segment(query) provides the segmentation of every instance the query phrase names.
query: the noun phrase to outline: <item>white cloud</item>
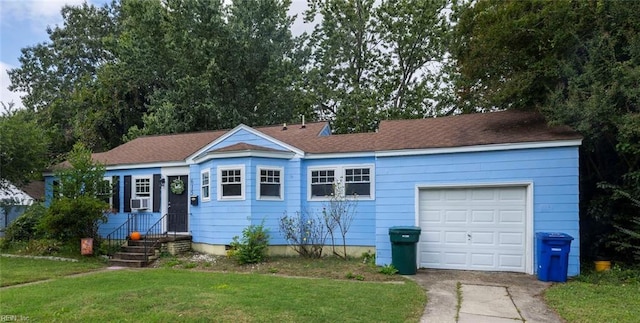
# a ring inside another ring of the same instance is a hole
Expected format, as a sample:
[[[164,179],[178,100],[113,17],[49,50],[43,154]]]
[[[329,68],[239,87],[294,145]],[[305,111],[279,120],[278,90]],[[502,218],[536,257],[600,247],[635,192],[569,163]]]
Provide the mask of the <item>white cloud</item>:
[[[8,86],[11,84],[9,77],[7,73],[8,70],[14,68],[14,67],[4,63],[5,62],[0,62],[0,101],[7,105],[11,102],[15,103],[14,104],[14,108],[25,108],[22,104],[20,96],[26,95],[24,92],[13,92],[8,90]],[[0,113],[4,113],[4,109],[0,108]]]
[[[41,31],[48,26],[54,26],[62,23],[62,18],[60,11],[64,5],[81,5],[85,0],[26,0],[24,1],[4,1],[0,7],[1,14],[4,26],[16,22],[27,22],[32,30]]]

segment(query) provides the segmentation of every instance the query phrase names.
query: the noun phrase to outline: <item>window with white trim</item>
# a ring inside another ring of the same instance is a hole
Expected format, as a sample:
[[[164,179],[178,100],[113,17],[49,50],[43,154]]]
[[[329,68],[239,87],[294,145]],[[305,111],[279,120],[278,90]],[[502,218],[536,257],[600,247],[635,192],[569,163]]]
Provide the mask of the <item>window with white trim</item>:
[[[134,179],[134,185],[133,194],[137,197],[150,197],[151,195],[151,181],[152,183],[151,177],[139,177]]]
[[[369,164],[364,165],[316,167],[311,167],[308,171],[308,198],[311,200],[326,200],[329,196],[333,195],[362,198],[367,199],[374,199],[374,184],[373,180],[374,166]]]
[[[97,187],[98,196],[101,200],[107,203],[108,203],[110,208],[113,208],[113,195],[112,178],[110,177],[105,177],[101,183],[100,183],[98,189]]]
[[[244,166],[227,166],[223,167],[218,167],[218,199],[244,199]]]
[[[209,201],[210,199],[210,170],[206,170],[201,172],[201,192],[202,200],[205,201]]]
[[[344,183],[345,195],[350,196],[371,196],[371,172],[370,168],[345,168]]]
[[[283,173],[281,168],[277,168],[259,167],[258,170],[259,177],[258,186],[258,199],[262,199],[281,200],[283,197],[282,173]]]
[[[330,196],[334,194],[335,170],[331,169],[320,169],[316,170],[311,170],[311,197],[323,197]]]

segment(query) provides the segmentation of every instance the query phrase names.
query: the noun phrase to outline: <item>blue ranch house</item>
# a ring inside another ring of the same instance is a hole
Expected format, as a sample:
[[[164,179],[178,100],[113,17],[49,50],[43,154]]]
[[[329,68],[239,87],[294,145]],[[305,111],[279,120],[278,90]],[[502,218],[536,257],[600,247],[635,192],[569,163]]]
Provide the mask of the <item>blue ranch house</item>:
[[[535,233],[540,232],[563,232],[575,237],[570,250],[568,272],[570,276],[579,274],[579,166],[578,153],[581,137],[569,128],[548,126],[541,116],[530,112],[503,111],[497,112],[412,120],[382,121],[375,133],[334,135],[326,121],[284,126],[254,127],[240,125],[230,130],[141,137],[106,152],[93,154],[94,160],[106,164],[106,180],[111,181],[115,189],[110,201],[113,211],[99,230],[104,237],[123,224],[134,214],[149,214],[160,221],[163,231],[191,237],[193,250],[213,254],[224,254],[226,246],[249,225],[263,223],[271,232],[271,253],[291,253],[277,226],[284,213],[291,215],[301,211],[318,212],[326,203],[328,194],[357,195],[357,208],[354,221],[347,235],[349,250],[354,256],[366,251],[376,252],[378,266],[391,263],[391,247],[388,231],[391,226],[418,226],[422,229],[418,244],[417,264],[419,268],[432,268],[535,273]],[[54,177],[46,173],[47,198],[51,200]],[[333,192],[335,186],[346,188],[341,192]],[[345,185],[333,186],[338,180]]]

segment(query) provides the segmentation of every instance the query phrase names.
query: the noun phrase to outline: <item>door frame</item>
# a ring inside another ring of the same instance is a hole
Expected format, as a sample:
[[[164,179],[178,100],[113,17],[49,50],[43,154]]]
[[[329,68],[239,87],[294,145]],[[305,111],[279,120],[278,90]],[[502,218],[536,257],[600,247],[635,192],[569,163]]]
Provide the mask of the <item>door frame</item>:
[[[531,181],[502,181],[504,182],[450,183],[420,183],[415,185],[414,198],[415,216],[414,220],[415,226],[419,226],[420,218],[419,194],[421,190],[432,189],[449,189],[464,188],[468,189],[485,188],[518,187],[524,187],[525,189],[525,241],[525,259],[524,272],[531,275],[534,274],[534,219],[534,183]],[[420,242],[417,245],[417,255],[416,260],[418,265],[420,262],[419,256],[420,254]]]
[[[161,207],[160,211],[162,216],[168,214],[168,204],[170,188],[170,184],[167,176],[187,176],[188,180],[185,184],[185,190],[184,194],[187,194],[187,200],[191,193],[191,177],[190,170],[188,166],[184,167],[177,167],[165,169],[161,169],[161,180],[164,180],[165,184],[161,186]],[[181,234],[189,234],[190,230],[190,224],[191,204],[187,201],[187,232],[174,232]],[[163,231],[167,231],[168,227],[168,220],[166,217],[163,222]]]

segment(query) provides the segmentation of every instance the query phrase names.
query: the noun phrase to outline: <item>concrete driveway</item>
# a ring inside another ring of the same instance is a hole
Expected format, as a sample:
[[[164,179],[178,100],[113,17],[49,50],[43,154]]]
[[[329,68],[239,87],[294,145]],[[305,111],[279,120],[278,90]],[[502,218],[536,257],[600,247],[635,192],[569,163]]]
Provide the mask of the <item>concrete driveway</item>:
[[[427,290],[428,300],[421,322],[472,322],[476,323],[489,322],[495,323],[506,322],[564,322],[557,314],[547,306],[543,299],[543,291],[552,284],[536,280],[536,276],[518,273],[486,272],[449,270],[420,269],[416,275],[405,276],[416,281]]]

